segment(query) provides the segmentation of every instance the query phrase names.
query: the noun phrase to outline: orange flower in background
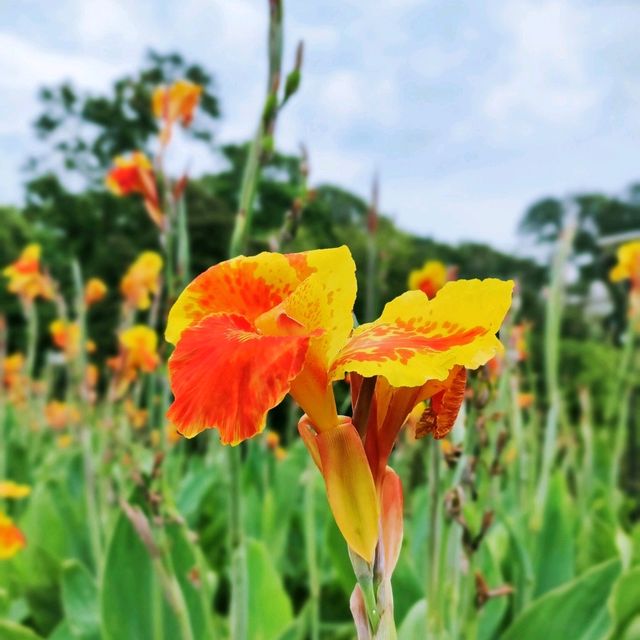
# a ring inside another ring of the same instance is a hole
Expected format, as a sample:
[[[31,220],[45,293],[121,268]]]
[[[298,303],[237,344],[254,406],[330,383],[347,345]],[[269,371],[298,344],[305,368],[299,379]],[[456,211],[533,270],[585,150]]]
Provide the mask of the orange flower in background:
[[[510,350],[513,355],[513,359],[517,362],[524,362],[528,357],[528,351],[527,334],[529,330],[529,325],[521,322],[520,324],[513,326],[509,338],[509,342]]]
[[[25,363],[25,356],[21,353],[18,352],[7,356],[3,359],[2,369],[3,381],[3,386],[9,390],[13,390],[17,386],[21,384],[23,380],[23,374]]]
[[[5,560],[13,557],[26,546],[26,540],[23,534],[10,518],[0,511],[0,560]]]
[[[129,308],[143,310],[148,309],[151,304],[151,296],[157,294],[160,288],[160,275],[163,265],[162,257],[154,251],[146,251],[140,254],[124,275],[120,285],[120,289],[126,304]]]
[[[324,477],[329,503],[340,530],[354,552],[371,562],[378,539],[379,514],[387,510],[379,495],[386,476],[386,462],[398,432],[413,408],[422,400],[431,399],[428,431],[439,437],[450,427],[464,396],[464,369],[480,367],[503,348],[495,335],[509,307],[513,283],[489,279],[448,283],[432,301],[420,291],[410,291],[387,304],[379,320],[353,329],[352,310],[356,292],[355,265],[347,247],[285,255],[267,252],[254,257],[239,257],[216,265],[195,279],[184,291],[170,311],[165,338],[177,346],[168,362],[174,399],[168,415],[182,434],[191,437],[208,428],[217,428],[224,444],[236,444],[263,431],[267,412],[290,393],[306,413],[299,424],[300,435]],[[366,388],[371,406],[364,444],[350,417],[338,416],[331,383],[350,372],[356,410],[360,394]],[[375,391],[363,383],[364,377],[373,379]],[[398,495],[395,489],[384,495]]]
[[[56,444],[59,449],[66,449],[70,447],[73,442],[73,437],[69,434],[63,434],[56,439]]]
[[[411,271],[408,280],[408,288],[411,290],[419,290],[426,294],[428,298],[433,298],[441,288],[445,285],[447,281],[454,279],[451,273],[442,262],[435,260],[430,260],[425,262],[422,268]]]
[[[49,327],[54,345],[63,351],[68,359],[72,359],[78,355],[80,348],[80,328],[78,323],[61,319],[57,319],[51,323]]]
[[[41,246],[34,243],[26,246],[16,261],[4,268],[3,275],[9,279],[8,290],[30,303],[38,297],[50,300],[54,298],[54,288],[51,279],[40,271]]]
[[[69,426],[73,426],[79,423],[81,418],[80,412],[75,405],[56,400],[49,401],[45,408],[45,420],[50,427],[55,430],[59,430]]]
[[[201,86],[186,80],[179,80],[169,86],[161,86],[156,88],[152,97],[152,107],[155,117],[163,121],[163,128],[161,132],[161,144],[166,145],[170,140],[173,124],[178,121],[186,128],[192,123],[195,110],[198,104],[203,90]]]
[[[104,299],[108,290],[107,286],[103,280],[94,277],[89,279],[85,285],[84,300],[86,305],[90,306]]]
[[[161,209],[157,190],[155,174],[151,162],[143,152],[136,151],[128,157],[118,156],[114,161],[114,166],[108,173],[105,180],[107,186],[111,192],[118,196],[126,196],[132,194],[140,194],[143,198],[146,209],[151,219],[160,229],[164,229],[164,215]]]
[[[21,499],[28,496],[31,492],[31,487],[27,485],[19,484],[13,481],[7,480],[3,481],[0,481],[0,499]]]
[[[528,393],[522,392],[518,394],[517,403],[518,407],[522,409],[526,409],[530,408],[534,405],[535,401],[535,395],[532,393]]]

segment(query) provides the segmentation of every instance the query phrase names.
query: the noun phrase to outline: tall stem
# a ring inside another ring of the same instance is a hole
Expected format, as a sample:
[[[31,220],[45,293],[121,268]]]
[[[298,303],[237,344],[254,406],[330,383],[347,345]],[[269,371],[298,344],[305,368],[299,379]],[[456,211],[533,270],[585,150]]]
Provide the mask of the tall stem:
[[[306,553],[309,580],[310,632],[311,640],[320,640],[320,615],[319,611],[320,595],[320,585],[315,534],[315,470],[310,459],[307,475],[304,498],[304,517]]]

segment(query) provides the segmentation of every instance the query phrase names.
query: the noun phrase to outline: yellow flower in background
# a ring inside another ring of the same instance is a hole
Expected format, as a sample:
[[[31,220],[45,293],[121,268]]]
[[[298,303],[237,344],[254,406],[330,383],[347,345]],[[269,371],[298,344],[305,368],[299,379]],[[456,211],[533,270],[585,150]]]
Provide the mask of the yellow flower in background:
[[[41,248],[39,244],[33,243],[26,246],[16,261],[4,268],[3,275],[9,279],[8,286],[8,291],[15,294],[30,303],[38,297],[50,300],[54,298],[54,288],[51,279],[41,272],[40,266]]]
[[[5,559],[9,559],[13,557],[26,546],[26,540],[23,534],[10,518],[0,511],[0,560]]]
[[[428,298],[432,299],[445,284],[450,279],[448,269],[442,262],[435,260],[429,260],[419,269],[411,271],[408,280],[408,286],[410,290],[419,290],[426,294]]]
[[[629,305],[629,316],[633,323],[633,328],[640,333],[640,241],[631,241],[619,247],[617,254],[618,264],[610,271],[610,279],[614,282],[618,282],[624,280],[630,280],[631,286]]]
[[[125,407],[125,412],[135,430],[142,429],[146,424],[148,420],[148,410],[137,407],[133,401],[128,398],[125,402],[124,409]]]
[[[17,483],[10,480],[3,481],[0,481],[0,499],[20,499],[28,496],[31,492],[31,487],[27,485]]]
[[[156,352],[158,348],[158,337],[153,329],[141,324],[138,324],[128,329],[125,329],[120,335],[120,345],[123,351],[124,357],[124,369],[135,376],[139,370],[148,373],[154,371],[160,361]]]
[[[59,449],[66,449],[70,447],[73,442],[73,437],[69,434],[64,434],[59,436],[56,440],[56,444]]]
[[[161,143],[165,146],[170,140],[173,124],[178,121],[186,128],[190,125],[203,90],[201,86],[186,80],[179,80],[168,86],[161,86],[156,88],[152,97],[152,107],[155,117],[162,120],[163,128],[160,135]]]
[[[144,310],[149,308],[151,303],[151,296],[158,293],[160,286],[160,275],[163,265],[162,257],[154,251],[145,251],[139,255],[126,272],[121,282],[120,289],[127,306],[134,309]]]
[[[90,306],[104,299],[108,290],[107,285],[99,278],[89,278],[85,286],[84,299],[86,305]]]
[[[80,347],[80,328],[78,323],[69,321],[62,319],[57,319],[50,324],[49,329],[54,345],[63,351],[68,359],[72,359],[78,355]]]
[[[68,426],[72,426],[78,424],[81,418],[80,412],[75,405],[56,400],[49,401],[45,408],[45,419],[48,425],[55,430],[59,430]]]
[[[610,278],[612,282],[618,282],[624,280],[630,280],[633,289],[640,289],[640,241],[633,241],[622,245],[618,248],[617,255],[618,262],[610,272]]]

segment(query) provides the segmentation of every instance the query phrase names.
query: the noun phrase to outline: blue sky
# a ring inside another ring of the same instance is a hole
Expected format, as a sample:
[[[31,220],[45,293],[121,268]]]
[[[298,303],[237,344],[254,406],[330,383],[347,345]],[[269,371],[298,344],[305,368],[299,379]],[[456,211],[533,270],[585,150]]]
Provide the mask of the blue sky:
[[[576,0],[456,0],[324,0],[316,2],[285,1],[288,65],[297,39],[305,40],[306,56],[302,88],[279,122],[278,137],[282,147],[294,152],[303,141],[309,148],[313,182],[331,181],[366,195],[374,170],[381,175],[382,206],[402,228],[448,241],[481,240],[509,250],[522,251],[516,235],[516,225],[527,205],[543,195],[566,195],[586,189],[618,193],[640,176],[640,2]],[[98,90],[140,63],[145,49],[177,50],[209,67],[215,73],[225,115],[217,134],[222,141],[247,139],[254,127],[265,85],[266,0],[55,0],[21,0],[0,5],[0,201],[19,201],[21,192],[19,166],[35,145],[30,126],[37,111],[36,88],[71,78],[77,85]],[[193,171],[201,171],[212,165],[210,157],[195,151]]]

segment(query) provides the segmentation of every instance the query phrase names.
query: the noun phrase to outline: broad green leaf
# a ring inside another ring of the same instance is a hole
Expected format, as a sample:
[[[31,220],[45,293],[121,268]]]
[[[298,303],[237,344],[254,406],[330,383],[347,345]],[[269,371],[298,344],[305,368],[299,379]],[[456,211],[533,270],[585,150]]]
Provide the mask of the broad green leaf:
[[[621,563],[617,560],[610,560],[595,567],[569,583],[551,591],[536,600],[519,616],[502,636],[500,640],[533,640],[563,638],[574,640],[601,640],[609,629],[610,621],[606,603],[614,583],[621,571]]]
[[[27,627],[23,626],[11,621],[4,620],[0,620],[0,638],[3,640],[42,640],[42,637],[37,634],[32,630]]]
[[[609,606],[613,623],[613,629],[609,639],[622,638],[637,617],[640,616],[640,566],[636,566],[621,576],[615,585],[609,601]]]
[[[100,624],[98,594],[97,586],[93,577],[81,562],[70,560],[64,563],[61,579],[62,587],[62,597],[63,607],[69,628],[74,638],[81,640],[92,640],[100,638]]]
[[[292,605],[265,545],[259,541],[248,539],[246,543],[247,547],[247,569],[249,581],[248,590],[249,631],[248,636],[252,640],[276,640],[287,628],[293,620]]]
[[[175,638],[181,637],[177,615],[167,601],[158,573],[159,558],[153,561],[127,517],[121,514],[108,549],[102,587],[101,611],[103,640],[137,640],[156,637]],[[211,637],[210,607],[213,594],[212,576],[205,566],[199,553],[177,524],[166,527],[166,542],[170,551],[171,560],[182,594],[195,640],[204,640]]]
[[[575,573],[574,559],[575,551],[574,546],[573,507],[570,500],[564,477],[559,471],[553,477],[550,485],[544,512],[544,516],[541,530],[536,535],[536,545],[535,566],[536,584],[534,593],[536,597],[572,579]]]
[[[426,633],[427,607],[426,600],[422,599],[415,604],[410,610],[406,616],[398,631],[398,640],[423,640],[427,637]]]

